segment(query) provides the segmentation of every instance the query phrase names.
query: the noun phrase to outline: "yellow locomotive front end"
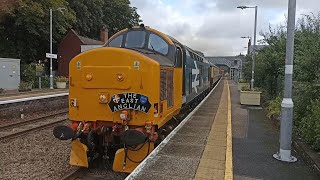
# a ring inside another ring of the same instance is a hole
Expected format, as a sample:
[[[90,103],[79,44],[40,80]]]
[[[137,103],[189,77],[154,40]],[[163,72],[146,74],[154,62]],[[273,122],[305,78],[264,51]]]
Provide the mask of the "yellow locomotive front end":
[[[153,150],[153,144],[156,134],[153,124],[158,116],[158,104],[152,102],[158,102],[159,96],[159,89],[153,87],[159,87],[159,81],[155,81],[160,78],[160,65],[155,61],[134,51],[125,49],[105,47],[84,53],[73,59],[70,64],[70,107],[69,115],[70,119],[77,122],[78,127],[80,122],[84,121],[83,128],[89,132],[91,129],[95,129],[95,134],[105,136],[101,139],[107,144],[114,145],[121,141],[116,138],[121,138],[129,148],[135,148],[135,146],[143,146],[139,153],[134,153],[133,151],[125,152],[125,149],[120,149],[116,154],[113,169],[116,171],[122,171],[124,166],[127,172],[132,170],[135,166],[133,161],[138,162],[142,160],[147,154]],[[74,145],[75,152],[71,159],[71,164],[78,165],[83,162],[84,155],[80,156],[75,154],[81,151]],[[124,161],[126,155],[134,160],[131,161]]]
[[[104,164],[113,163],[112,167],[114,171],[123,172],[131,172],[154,148],[154,144],[158,137],[158,130],[175,115],[180,111],[182,100],[182,70],[174,67],[168,58],[173,47],[171,41],[152,29],[138,28],[119,32],[125,33],[127,42],[120,43],[126,48],[116,47],[104,47],[95,49],[82,53],[74,58],[69,65],[69,119],[73,122],[68,126],[59,126],[55,127],[53,132],[56,137],[62,140],[72,139],[72,146],[70,160],[71,165],[87,167],[96,159]],[[151,39],[151,35],[157,35],[161,40],[168,44],[161,44],[160,48],[167,48],[167,56],[155,53],[158,47],[151,44],[151,49],[136,48],[141,41],[145,47],[150,46],[146,41]],[[129,36],[132,31],[133,37],[134,47],[127,47],[130,39]],[[146,35],[142,38],[133,33],[141,33]],[[111,40],[117,41],[117,33]]]

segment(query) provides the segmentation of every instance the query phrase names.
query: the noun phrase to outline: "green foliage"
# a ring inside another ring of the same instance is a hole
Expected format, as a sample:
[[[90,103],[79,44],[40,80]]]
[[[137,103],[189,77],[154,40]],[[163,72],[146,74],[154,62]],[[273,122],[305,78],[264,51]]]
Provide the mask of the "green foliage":
[[[251,91],[250,87],[248,86],[244,86],[240,89],[243,91]]]
[[[31,82],[26,82],[22,81],[21,83],[20,81],[19,89],[18,89],[20,92],[31,91],[33,83]]]
[[[272,117],[279,118],[281,113],[281,106],[282,98],[279,96],[278,95],[275,99],[271,100],[267,103],[267,115],[270,119]]]
[[[9,11],[0,13],[0,57],[20,58],[22,63],[26,64],[46,59],[45,53],[49,51],[50,40],[49,39],[50,18],[49,9],[53,9],[53,30],[53,52],[57,52],[57,46],[69,29],[73,27],[82,35],[97,39],[99,38],[100,30],[103,26],[108,26],[110,36],[121,29],[132,25],[136,25],[141,21],[135,7],[131,7],[129,0],[56,0],[47,1],[43,0],[19,0],[13,8]],[[66,8],[63,10],[56,10],[59,8]]]
[[[71,8],[75,11],[77,19],[74,28],[78,33],[87,36],[91,38],[99,39],[100,29],[104,26],[108,27],[109,32],[109,36],[114,34],[119,31],[130,26],[137,25],[141,22],[140,17],[137,13],[135,7],[130,7],[130,0],[90,0],[92,1],[84,0],[76,0],[78,1],[71,0],[67,0]]]
[[[45,77],[41,77],[41,88],[49,88],[50,86],[50,80],[49,76],[43,76]],[[38,76],[35,80],[34,87],[35,88],[39,88],[39,80]]]
[[[320,150],[320,100],[314,100],[316,101],[312,101],[311,105],[309,106],[310,110],[306,115],[306,116],[302,118],[301,122],[298,128],[299,129],[299,133],[307,143],[311,144],[314,149],[316,150]]]
[[[68,80],[69,79],[63,76],[57,76],[56,78],[55,76],[55,81],[58,82],[67,82]]]
[[[3,19],[0,23],[0,56],[5,57],[20,58],[22,63],[28,64],[36,61],[45,59],[45,53],[49,51],[49,30],[50,24],[49,19],[49,8],[56,9],[63,6],[66,10],[62,13],[58,11],[53,11],[53,47],[56,47],[58,42],[72,25],[75,20],[75,16],[73,10],[67,7],[68,3],[64,0],[54,0],[50,1],[38,0],[19,0],[12,10],[4,15]]]
[[[33,84],[35,80],[36,76],[36,68],[35,64],[22,64],[21,67],[21,81],[28,82],[32,83]]]
[[[320,150],[320,120],[319,122],[320,112],[319,98],[320,90],[320,33],[320,14],[316,16],[317,15],[305,15],[299,19],[296,28],[294,53],[294,75],[293,79],[294,83],[293,93],[294,109],[294,133],[302,138],[309,143],[313,145],[314,149]],[[260,87],[264,90],[263,93],[266,100],[269,101],[267,108],[269,112],[269,116],[273,115],[276,116],[280,115],[281,110],[280,106],[282,98],[276,96],[282,93],[284,80],[284,71],[286,47],[286,27],[279,27],[275,30],[270,29],[268,33],[263,34],[264,42],[269,45],[269,46],[259,51],[256,57],[255,80],[255,86]],[[251,78],[251,57],[247,57],[249,63],[244,68],[244,75],[246,79]]]
[[[248,83],[249,81],[244,79],[240,79],[239,82],[240,83]]]

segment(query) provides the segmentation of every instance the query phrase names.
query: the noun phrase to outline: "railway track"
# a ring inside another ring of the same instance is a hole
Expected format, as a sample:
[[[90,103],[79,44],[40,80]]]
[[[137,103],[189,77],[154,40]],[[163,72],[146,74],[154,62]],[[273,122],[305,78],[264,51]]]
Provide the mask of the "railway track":
[[[3,126],[0,126],[0,141],[9,139],[17,137],[32,131],[37,130],[48,127],[55,124],[68,120],[67,116],[67,112],[62,112],[58,113],[41,117],[29,120]]]

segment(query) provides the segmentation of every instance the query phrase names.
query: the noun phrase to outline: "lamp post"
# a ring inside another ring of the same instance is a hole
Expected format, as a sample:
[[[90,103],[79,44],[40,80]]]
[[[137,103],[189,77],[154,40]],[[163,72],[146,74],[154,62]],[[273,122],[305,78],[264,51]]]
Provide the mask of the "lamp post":
[[[58,8],[54,10],[52,10],[50,7],[50,54],[52,54],[52,12],[54,11],[58,11],[57,10],[61,12],[62,13],[64,12],[61,10],[65,10],[65,8],[60,8],[62,7]],[[50,58],[50,89],[53,89],[53,67],[52,58]]]
[[[294,46],[294,42],[295,22],[296,4],[296,0],[289,0],[288,9],[287,33],[286,48],[285,76],[284,89],[284,96],[283,100],[281,104],[281,115],[280,138],[280,148],[279,152],[273,155],[274,158],[281,161],[290,162],[296,162],[297,158],[291,155],[292,126],[293,116],[292,86],[293,68]]]
[[[239,6],[236,8],[239,8],[243,10],[244,9],[251,8],[255,8],[255,16],[254,31],[254,39],[253,54],[252,69],[252,75],[251,84],[251,88],[253,91],[254,85],[254,70],[255,66],[256,52],[256,35],[257,19],[257,14],[258,6]]]

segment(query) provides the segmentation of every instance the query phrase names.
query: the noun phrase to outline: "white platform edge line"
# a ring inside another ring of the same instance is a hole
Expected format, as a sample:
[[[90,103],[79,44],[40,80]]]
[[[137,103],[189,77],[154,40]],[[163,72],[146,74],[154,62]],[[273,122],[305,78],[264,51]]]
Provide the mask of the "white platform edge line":
[[[221,80],[224,77],[221,77],[217,84],[215,86],[210,92],[198,105],[187,117],[183,119],[181,123],[162,141],[144,160],[135,168],[133,172],[132,172],[127,176],[125,180],[133,180],[142,170],[145,166],[147,162],[149,159],[153,159],[159,152],[170,140],[177,132],[179,130],[183,127],[185,123],[189,121],[192,116],[200,107],[207,99],[209,97],[219,84]]]
[[[50,98],[54,97],[58,97],[65,96],[69,95],[69,93],[62,93],[58,94],[54,94],[39,96],[30,97],[17,99],[8,100],[0,101],[0,105],[7,104],[22,102],[35,100],[42,99]]]

